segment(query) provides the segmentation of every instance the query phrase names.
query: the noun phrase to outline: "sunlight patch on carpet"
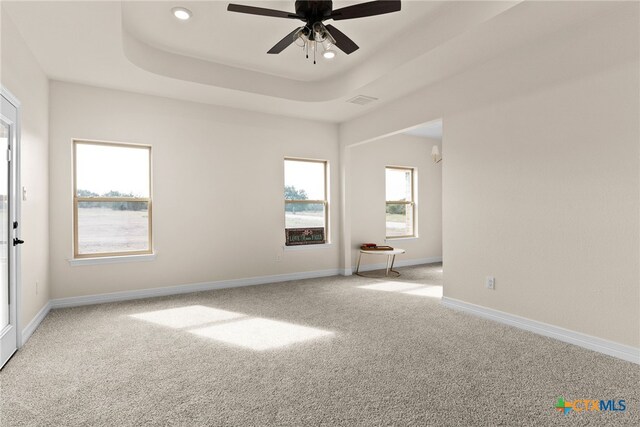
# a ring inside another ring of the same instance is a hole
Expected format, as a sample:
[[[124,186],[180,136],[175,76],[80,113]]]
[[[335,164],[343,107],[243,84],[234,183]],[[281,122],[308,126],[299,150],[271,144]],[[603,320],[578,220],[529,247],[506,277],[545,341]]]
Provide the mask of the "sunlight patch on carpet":
[[[260,318],[252,318],[250,319],[242,320],[190,330],[191,333],[218,341],[247,348],[258,351],[284,347],[292,344],[299,343],[323,337],[333,336],[334,332],[283,322]]]
[[[440,286],[423,286],[422,288],[401,292],[405,294],[435,298],[442,298],[443,294],[443,288]]]
[[[428,285],[423,285],[403,282],[385,281],[386,282],[375,283],[375,284],[359,286],[358,288],[372,290],[390,292],[394,292],[412,295],[435,298],[442,298],[443,293],[442,286]]]
[[[401,292],[416,289],[423,285],[419,285],[410,283],[401,282],[385,281],[387,282],[374,283],[376,284],[359,286],[359,288],[364,289],[381,291],[394,292]]]
[[[188,306],[129,315],[130,317],[168,327],[178,329],[199,326],[211,323],[235,319],[247,316],[241,313],[232,312],[199,305]]]

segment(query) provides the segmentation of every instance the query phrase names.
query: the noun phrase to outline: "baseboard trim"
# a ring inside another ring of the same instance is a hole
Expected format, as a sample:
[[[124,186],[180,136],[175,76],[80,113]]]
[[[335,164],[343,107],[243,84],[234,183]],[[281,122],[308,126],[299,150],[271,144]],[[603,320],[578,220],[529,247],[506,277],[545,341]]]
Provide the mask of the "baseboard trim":
[[[432,257],[422,258],[403,260],[398,260],[394,263],[394,267],[403,267],[419,265],[435,263],[442,262],[442,255],[437,257]],[[359,271],[364,272],[383,269],[387,268],[386,262],[381,263],[369,264],[361,264],[359,270]],[[352,266],[352,271],[355,271],[356,265]]]
[[[220,289],[267,284],[297,280],[325,277],[335,276],[340,274],[340,270],[336,269],[294,273],[217,281],[197,283],[146,289],[73,297],[52,299],[50,302],[53,309],[81,306],[139,299],[182,294]]]
[[[29,323],[21,332],[18,338],[18,348],[20,348],[25,344],[35,331],[48,314],[52,307],[51,302],[52,301],[48,301],[39,311],[33,319]]]
[[[444,306],[515,327],[549,337],[630,362],[640,364],[640,348],[625,345],[606,340],[552,325],[515,315],[451,298],[443,297],[441,302]]]

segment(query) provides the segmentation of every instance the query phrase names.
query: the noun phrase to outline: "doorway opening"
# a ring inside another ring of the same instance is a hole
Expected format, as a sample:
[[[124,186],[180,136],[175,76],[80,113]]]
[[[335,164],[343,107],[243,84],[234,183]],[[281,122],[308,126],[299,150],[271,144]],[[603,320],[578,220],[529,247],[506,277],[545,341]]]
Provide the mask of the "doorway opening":
[[[19,327],[17,270],[19,252],[17,248],[23,241],[19,239],[18,233],[19,221],[19,201],[16,196],[19,185],[19,143],[20,139],[19,104],[16,98],[3,88],[0,88],[0,154],[3,158],[0,162],[0,368],[2,368],[19,347]]]
[[[397,282],[422,280],[415,275],[424,274],[424,284],[442,286],[442,169],[443,119],[436,119],[346,147],[348,163],[351,266],[356,265],[359,271],[373,271],[367,277],[375,276],[380,269],[381,277]],[[360,257],[362,243],[377,244],[405,250],[395,261],[395,267],[429,266],[428,270],[419,268],[408,270],[406,277],[399,276],[392,279],[377,256]],[[405,291],[406,283],[397,286]],[[438,294],[430,288],[429,294]]]

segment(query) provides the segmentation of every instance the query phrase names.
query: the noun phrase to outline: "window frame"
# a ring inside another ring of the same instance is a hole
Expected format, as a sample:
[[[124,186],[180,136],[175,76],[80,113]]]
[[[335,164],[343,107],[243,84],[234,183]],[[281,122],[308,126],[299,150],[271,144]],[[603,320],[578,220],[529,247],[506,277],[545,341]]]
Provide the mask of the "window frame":
[[[417,223],[416,225],[417,217],[415,196],[416,188],[416,167],[400,166],[385,166],[385,240],[409,238],[414,238],[418,237],[417,232]],[[389,205],[397,205],[399,204],[403,204],[411,207],[412,219],[412,234],[406,235],[391,236],[387,235],[386,216],[386,207]],[[410,172],[411,180],[411,201],[403,201],[387,200],[386,189],[386,171],[389,169],[406,171]]]
[[[73,153],[73,159],[72,163],[73,171],[73,259],[101,258],[110,257],[121,257],[145,255],[153,254],[152,203],[152,145],[142,144],[81,139],[72,139]],[[87,145],[117,147],[144,149],[148,150],[149,174],[149,197],[79,197],[77,191],[77,145]],[[78,206],[80,202],[146,202],[148,207],[148,249],[131,251],[105,252],[85,254],[79,253],[78,214]]]
[[[294,161],[314,163],[321,163],[324,167],[324,200],[293,199],[284,199],[285,222],[284,227],[285,233],[287,229],[286,224],[286,207],[287,203],[312,204],[323,204],[324,208],[324,217],[325,243],[313,245],[317,246],[330,244],[329,231],[329,164],[328,160],[290,157],[284,157],[283,166],[286,164],[286,161]],[[285,246],[287,246],[285,240]]]

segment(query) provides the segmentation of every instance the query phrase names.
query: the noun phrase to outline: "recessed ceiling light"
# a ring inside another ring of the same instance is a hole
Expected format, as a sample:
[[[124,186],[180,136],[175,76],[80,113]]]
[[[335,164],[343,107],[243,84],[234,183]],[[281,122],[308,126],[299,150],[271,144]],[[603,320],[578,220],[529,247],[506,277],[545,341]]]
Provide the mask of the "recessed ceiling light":
[[[192,12],[189,10],[183,7],[174,7],[172,10],[173,15],[178,19],[181,20],[187,20],[192,16]]]
[[[336,55],[335,51],[331,50],[326,50],[325,52],[324,50],[323,57],[326,59],[333,59]]]

